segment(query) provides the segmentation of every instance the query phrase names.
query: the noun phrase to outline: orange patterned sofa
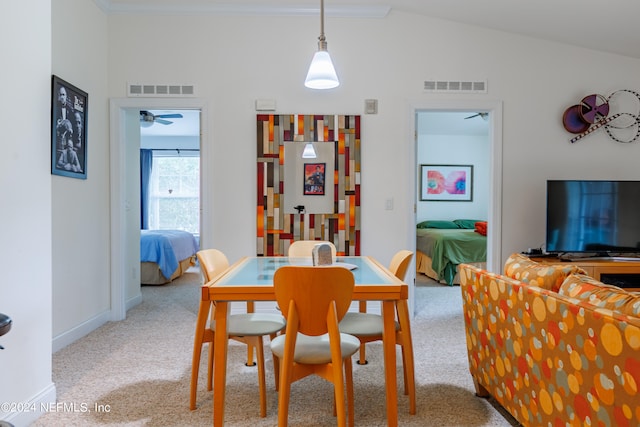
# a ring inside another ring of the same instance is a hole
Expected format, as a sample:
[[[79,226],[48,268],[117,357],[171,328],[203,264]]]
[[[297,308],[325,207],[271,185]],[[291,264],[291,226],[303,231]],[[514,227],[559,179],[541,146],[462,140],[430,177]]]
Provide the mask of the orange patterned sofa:
[[[506,262],[504,275],[494,274],[468,264],[461,264],[460,272],[469,366],[479,397],[491,395],[523,426],[640,426],[640,296],[596,281],[588,276],[578,267],[564,263],[555,265],[538,264],[518,254],[513,254]]]

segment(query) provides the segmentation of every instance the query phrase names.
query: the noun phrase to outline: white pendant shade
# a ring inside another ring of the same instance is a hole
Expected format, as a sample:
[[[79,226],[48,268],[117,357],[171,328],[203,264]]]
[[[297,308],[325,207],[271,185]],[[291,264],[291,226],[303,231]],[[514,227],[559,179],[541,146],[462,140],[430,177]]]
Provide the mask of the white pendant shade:
[[[337,87],[340,84],[330,56],[327,50],[327,45],[324,30],[324,0],[320,0],[320,35],[318,39],[318,50],[314,55],[305,80],[305,86],[312,89],[329,89]]]
[[[319,50],[314,55],[305,80],[305,86],[312,89],[330,89],[339,86],[339,81],[329,53],[325,50]]]
[[[312,143],[306,143],[302,154],[302,158],[315,158],[318,156],[317,155],[314,148]]]

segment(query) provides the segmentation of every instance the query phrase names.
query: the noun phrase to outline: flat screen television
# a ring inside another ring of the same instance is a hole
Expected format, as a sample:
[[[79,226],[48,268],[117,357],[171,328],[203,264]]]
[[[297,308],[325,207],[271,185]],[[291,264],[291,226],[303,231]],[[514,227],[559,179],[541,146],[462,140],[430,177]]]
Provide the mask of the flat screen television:
[[[547,187],[546,251],[550,253],[590,253],[594,256],[615,256],[619,254],[640,254],[640,181],[584,180],[548,180]]]

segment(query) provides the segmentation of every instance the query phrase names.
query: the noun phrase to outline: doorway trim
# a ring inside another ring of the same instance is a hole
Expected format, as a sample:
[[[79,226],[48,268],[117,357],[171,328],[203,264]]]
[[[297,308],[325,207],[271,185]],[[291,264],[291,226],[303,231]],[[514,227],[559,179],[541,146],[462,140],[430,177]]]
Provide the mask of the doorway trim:
[[[209,180],[212,151],[208,142],[208,104],[203,98],[111,98],[110,103],[110,193],[110,234],[111,238],[110,247],[110,265],[111,313],[110,320],[116,321],[125,319],[127,308],[126,291],[127,275],[125,269],[126,264],[125,259],[127,253],[125,243],[127,201],[126,196],[126,166],[125,150],[127,142],[126,121],[125,117],[128,112],[144,109],[196,109],[201,111],[200,128],[200,156],[201,168],[200,211],[201,225],[200,230],[201,242],[211,235],[212,227],[210,211],[212,213],[212,195],[205,191]]]
[[[409,130],[410,145],[414,149],[408,151],[410,158],[412,184],[409,188],[414,188],[413,206],[407,232],[408,238],[412,242],[414,251],[416,250],[415,231],[418,190],[417,163],[417,113],[426,111],[437,112],[475,111],[482,112],[489,112],[489,159],[490,183],[488,217],[489,224],[487,236],[487,267],[488,271],[501,272],[502,253],[501,242],[502,184],[502,147],[503,143],[502,128],[503,105],[502,101],[490,100],[476,100],[464,99],[448,100],[440,99],[432,100],[409,101],[408,114],[410,119]],[[410,289],[410,301],[413,301],[413,295],[414,289]],[[415,307],[411,307],[412,312]]]

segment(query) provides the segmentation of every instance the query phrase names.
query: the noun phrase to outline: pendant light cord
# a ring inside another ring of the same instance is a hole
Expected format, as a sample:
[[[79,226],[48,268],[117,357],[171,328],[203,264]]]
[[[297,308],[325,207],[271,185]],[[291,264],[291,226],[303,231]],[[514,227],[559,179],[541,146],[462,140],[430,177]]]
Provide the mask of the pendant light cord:
[[[327,50],[327,45],[324,30],[324,0],[320,0],[320,14],[321,18],[320,23],[320,35],[318,39],[318,44],[319,50]]]

